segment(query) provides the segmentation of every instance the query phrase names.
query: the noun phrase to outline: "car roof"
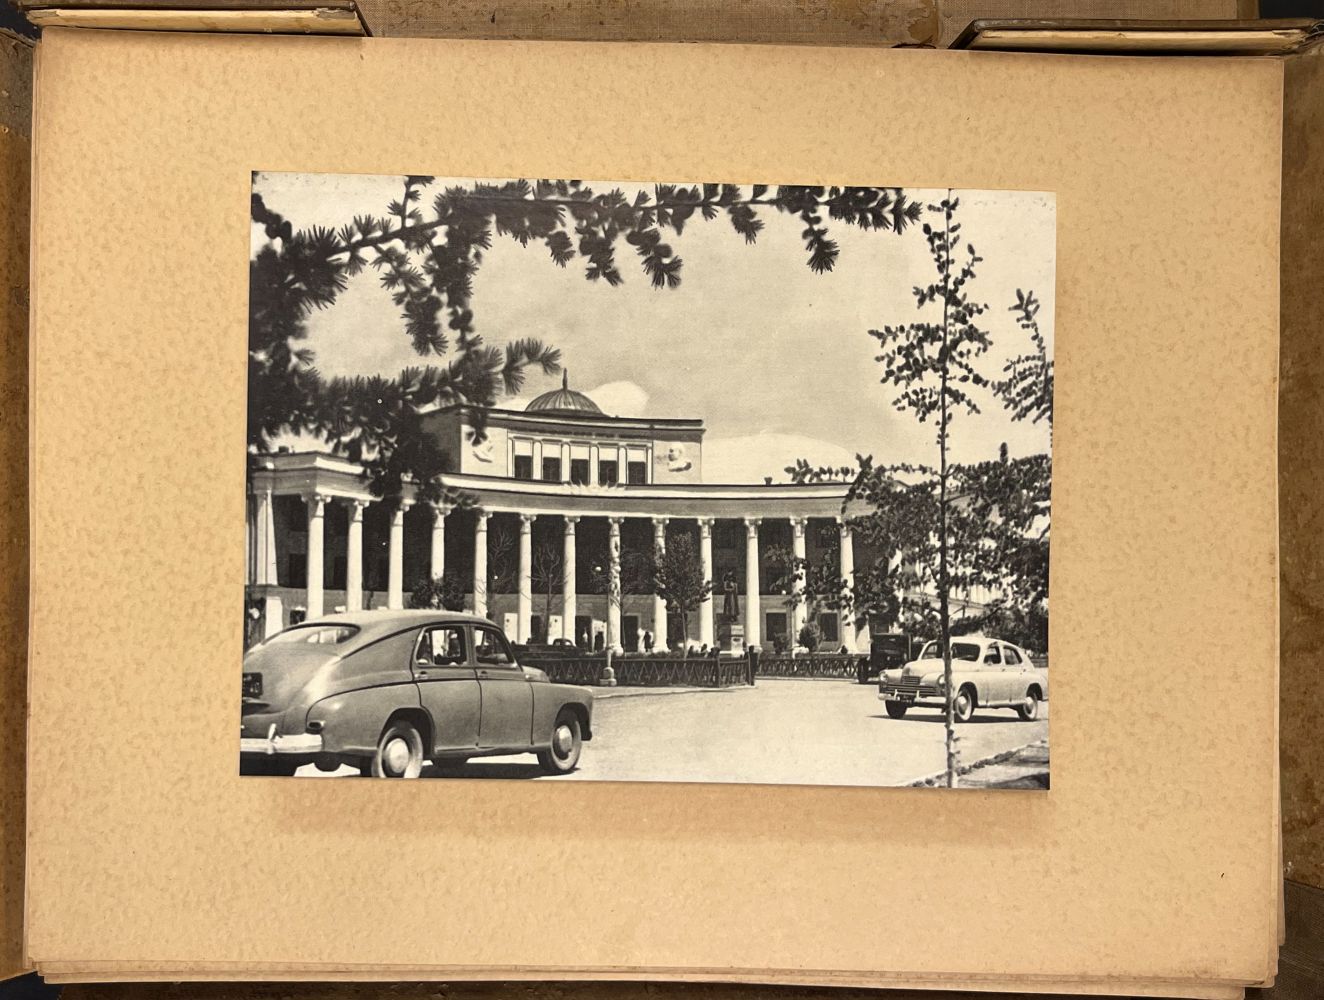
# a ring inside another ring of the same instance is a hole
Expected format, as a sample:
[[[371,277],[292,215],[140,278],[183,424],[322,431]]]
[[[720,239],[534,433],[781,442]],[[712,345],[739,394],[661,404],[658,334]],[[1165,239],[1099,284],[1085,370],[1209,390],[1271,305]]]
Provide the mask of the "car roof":
[[[442,609],[403,609],[397,610],[375,609],[362,611],[327,614],[301,623],[302,626],[319,625],[349,625],[357,627],[360,631],[356,638],[370,639],[426,624],[481,624],[496,627],[490,619],[470,613],[450,611]]]
[[[1018,649],[1022,648],[1017,644],[1007,640],[987,636],[980,634],[971,634],[967,635],[955,635],[951,637],[953,643],[960,642],[982,643],[997,642],[1012,646]]]

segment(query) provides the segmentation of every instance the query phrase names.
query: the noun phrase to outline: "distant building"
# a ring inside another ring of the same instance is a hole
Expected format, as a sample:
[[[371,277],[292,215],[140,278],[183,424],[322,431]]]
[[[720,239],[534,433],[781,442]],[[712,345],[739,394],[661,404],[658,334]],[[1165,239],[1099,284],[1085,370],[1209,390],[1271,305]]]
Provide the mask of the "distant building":
[[[443,481],[477,500],[475,509],[435,507],[410,500],[394,511],[372,497],[358,465],[329,453],[309,452],[267,455],[249,476],[249,596],[265,615],[265,632],[338,608],[402,607],[417,582],[445,574],[462,579],[467,606],[498,621],[517,642],[562,637],[591,646],[600,633],[605,645],[634,651],[646,629],[659,649],[676,648],[682,640],[714,647],[724,578],[735,576],[745,644],[771,647],[794,643],[807,609],[772,587],[785,574],[769,565],[772,548],[815,560],[836,546],[843,580],[853,581],[858,545],[841,515],[847,484],[763,485],[705,483],[702,466],[704,429],[701,419],[610,417],[565,378],[561,388],[535,398],[524,410],[488,409],[483,435],[475,433],[475,411],[461,405],[428,413],[423,423],[455,458],[456,471]],[[631,587],[628,554],[649,552],[684,533],[692,535],[706,576],[716,582],[714,597],[689,620],[686,638],[660,598]],[[865,629],[846,614],[819,615],[825,641],[865,649]],[[625,585],[619,603],[607,597]]]

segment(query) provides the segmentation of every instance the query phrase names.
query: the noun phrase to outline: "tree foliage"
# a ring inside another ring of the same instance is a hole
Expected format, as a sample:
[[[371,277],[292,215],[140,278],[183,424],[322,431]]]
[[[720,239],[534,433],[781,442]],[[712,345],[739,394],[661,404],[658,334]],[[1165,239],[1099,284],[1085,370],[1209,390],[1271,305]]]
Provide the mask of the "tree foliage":
[[[1051,429],[1053,409],[1053,361],[1039,327],[1037,316],[1040,304],[1033,291],[1027,292],[1017,289],[1017,303],[1009,309],[1016,314],[1018,325],[1029,334],[1033,350],[1009,360],[1004,368],[1004,378],[994,383],[994,388],[1016,420],[1045,421]]]
[[[448,571],[444,575],[422,580],[410,594],[408,607],[418,609],[437,609],[453,611],[463,611],[465,602],[466,588],[458,573]]]
[[[286,433],[313,433],[338,453],[365,464],[373,495],[397,500],[406,481],[414,483],[421,499],[457,502],[462,498],[443,494],[438,478],[454,460],[423,432],[421,410],[460,404],[472,407],[479,436],[485,412],[501,394],[517,394],[530,367],[551,375],[560,368],[559,350],[534,339],[512,340],[500,348],[487,344],[478,330],[472,301],[475,277],[497,238],[541,248],[557,267],[580,261],[585,279],[614,286],[625,281],[623,256],[632,256],[655,289],[678,287],[684,263],[667,236],[679,237],[692,220],[725,220],[748,244],[757,241],[767,212],[795,217],[801,223],[808,267],[817,273],[832,270],[840,251],[828,224],[900,233],[919,218],[921,208],[897,189],[861,187],[662,185],[629,197],[619,189],[598,192],[578,181],[522,180],[448,187],[423,200],[435,179],[417,175],[404,177],[402,193],[380,216],[358,216],[338,228],[299,229],[253,193],[251,216],[267,237],[250,262],[249,447],[254,454],[266,453]],[[354,277],[372,269],[399,309],[401,329],[424,363],[395,377],[322,378],[307,342],[309,316],[334,305]]]

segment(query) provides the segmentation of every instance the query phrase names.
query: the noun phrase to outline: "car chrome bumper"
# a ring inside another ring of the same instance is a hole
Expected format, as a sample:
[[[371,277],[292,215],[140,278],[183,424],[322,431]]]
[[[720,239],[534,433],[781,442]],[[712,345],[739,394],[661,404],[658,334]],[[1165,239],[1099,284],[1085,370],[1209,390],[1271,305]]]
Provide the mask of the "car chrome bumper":
[[[323,738],[320,734],[276,735],[274,724],[266,737],[241,737],[241,753],[266,755],[285,754],[294,754],[307,755],[320,753],[323,748]]]
[[[941,692],[932,686],[925,686],[920,688],[890,688],[886,689],[880,688],[877,696],[879,700],[911,702],[936,700],[945,701]]]

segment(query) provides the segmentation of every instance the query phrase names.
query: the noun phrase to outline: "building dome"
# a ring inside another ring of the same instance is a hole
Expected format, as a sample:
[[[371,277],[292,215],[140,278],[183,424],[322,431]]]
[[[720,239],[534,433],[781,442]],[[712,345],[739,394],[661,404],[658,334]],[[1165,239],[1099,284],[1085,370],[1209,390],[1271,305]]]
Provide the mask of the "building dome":
[[[564,371],[562,388],[539,395],[526,406],[526,412],[542,412],[588,414],[602,414],[600,407],[584,394],[568,388],[568,371]]]

